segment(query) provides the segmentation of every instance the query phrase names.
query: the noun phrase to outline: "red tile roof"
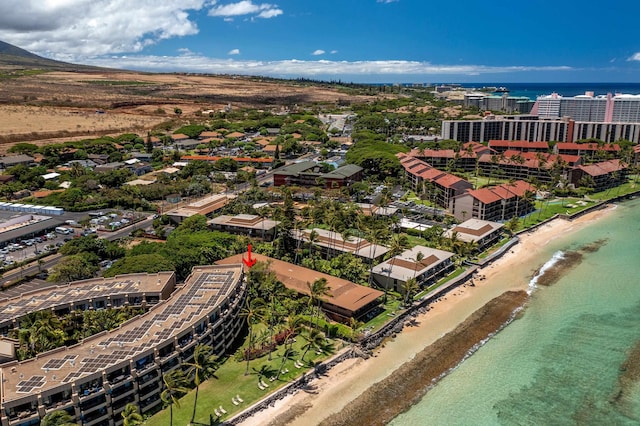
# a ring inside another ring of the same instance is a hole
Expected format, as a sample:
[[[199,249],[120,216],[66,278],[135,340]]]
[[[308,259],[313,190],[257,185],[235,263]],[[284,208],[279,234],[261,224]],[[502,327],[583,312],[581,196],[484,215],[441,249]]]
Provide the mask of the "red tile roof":
[[[620,150],[619,145],[615,144],[606,144],[600,145],[596,143],[558,143],[554,146],[556,146],[558,150],[569,150],[592,151],[599,151],[599,150],[616,152]]]
[[[592,176],[600,176],[620,171],[628,168],[618,160],[616,159],[603,162],[587,165],[581,165],[576,168],[579,169]]]
[[[489,148],[498,147],[504,147],[518,149],[548,149],[549,146],[547,142],[542,141],[538,142],[531,142],[524,140],[515,141],[505,140],[490,140],[488,144]]]

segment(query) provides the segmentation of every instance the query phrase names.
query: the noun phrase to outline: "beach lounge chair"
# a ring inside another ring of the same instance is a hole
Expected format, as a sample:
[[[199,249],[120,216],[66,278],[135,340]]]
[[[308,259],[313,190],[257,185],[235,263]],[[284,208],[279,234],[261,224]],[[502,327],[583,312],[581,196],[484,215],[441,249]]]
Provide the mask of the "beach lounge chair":
[[[242,398],[238,395],[236,395],[236,400],[240,403],[244,402]]]
[[[222,406],[222,404],[219,408],[219,411],[223,414],[227,414],[227,412]]]
[[[261,383],[258,383],[258,387],[260,390],[264,390],[266,388],[264,387],[263,387]]]
[[[239,403],[236,398],[237,397],[233,397],[232,399],[232,403],[237,406],[238,404],[239,406]]]
[[[214,413],[216,416],[217,417],[221,417],[221,415],[218,410],[219,409],[214,409]]]

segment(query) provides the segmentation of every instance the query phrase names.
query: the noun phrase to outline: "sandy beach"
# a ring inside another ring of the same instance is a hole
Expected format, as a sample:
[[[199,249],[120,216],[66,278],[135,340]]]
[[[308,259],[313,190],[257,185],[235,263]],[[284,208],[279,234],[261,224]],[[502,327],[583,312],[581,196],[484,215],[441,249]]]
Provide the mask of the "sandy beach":
[[[279,401],[273,406],[253,416],[240,424],[244,426],[265,425],[301,425],[318,424],[326,420],[326,424],[340,424],[337,415],[359,398],[363,399],[367,391],[376,383],[387,379],[385,386],[389,385],[395,376],[400,376],[402,366],[428,356],[426,348],[438,341],[438,346],[451,344],[450,332],[461,333],[468,332],[460,327],[463,323],[466,328],[474,327],[470,321],[464,321],[472,315],[477,315],[495,299],[508,292],[527,291],[530,279],[542,265],[536,264],[533,260],[540,249],[555,239],[582,228],[607,215],[615,206],[605,209],[594,211],[572,221],[557,219],[540,227],[534,231],[521,234],[519,243],[504,256],[477,272],[485,279],[475,279],[475,286],[466,285],[453,290],[438,301],[430,305],[429,311],[418,316],[415,326],[407,327],[393,339],[386,342],[375,350],[374,356],[368,359],[351,359],[339,364],[322,377],[312,383],[313,390],[306,392],[301,391]]]

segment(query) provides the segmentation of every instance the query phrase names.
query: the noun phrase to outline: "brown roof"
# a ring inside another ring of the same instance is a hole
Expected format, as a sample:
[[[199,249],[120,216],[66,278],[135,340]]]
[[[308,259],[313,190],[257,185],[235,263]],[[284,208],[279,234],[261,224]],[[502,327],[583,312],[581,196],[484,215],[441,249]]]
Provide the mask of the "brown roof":
[[[615,144],[606,144],[600,145],[596,143],[557,143],[556,146],[558,150],[570,150],[593,151],[619,151],[620,149],[619,145]]]
[[[307,283],[311,283],[320,278],[325,278],[330,288],[331,295],[325,299],[326,302],[344,309],[354,312],[379,298],[385,294],[381,291],[364,286],[342,279],[306,268],[258,254],[252,253],[252,257],[257,259],[260,262],[266,262],[270,263],[270,268],[276,275],[277,279],[281,281],[287,288],[302,294],[309,295]],[[241,263],[243,257],[247,258],[247,253],[243,253],[226,258],[215,263],[220,264],[234,264]]]
[[[484,204],[490,204],[497,201],[501,200],[501,197],[488,188],[483,188],[475,190],[471,190],[466,193],[477,199]]]
[[[591,176],[599,176],[608,174],[627,169],[620,161],[616,159],[589,165],[581,165],[576,168],[580,169]]]
[[[495,147],[501,147],[527,149],[533,148],[538,149],[548,149],[549,146],[547,142],[539,141],[541,142],[531,142],[524,140],[515,141],[505,140],[489,140],[488,146],[492,148]]]

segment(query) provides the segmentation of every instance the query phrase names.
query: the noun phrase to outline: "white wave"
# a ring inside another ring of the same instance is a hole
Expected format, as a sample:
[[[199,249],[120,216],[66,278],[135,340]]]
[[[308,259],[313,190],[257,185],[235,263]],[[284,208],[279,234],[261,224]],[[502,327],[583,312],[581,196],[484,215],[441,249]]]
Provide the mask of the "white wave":
[[[527,292],[530,295],[537,287],[537,282],[540,277],[549,269],[555,265],[560,261],[565,258],[563,251],[558,251],[543,265],[535,276],[530,280],[529,285]]]

